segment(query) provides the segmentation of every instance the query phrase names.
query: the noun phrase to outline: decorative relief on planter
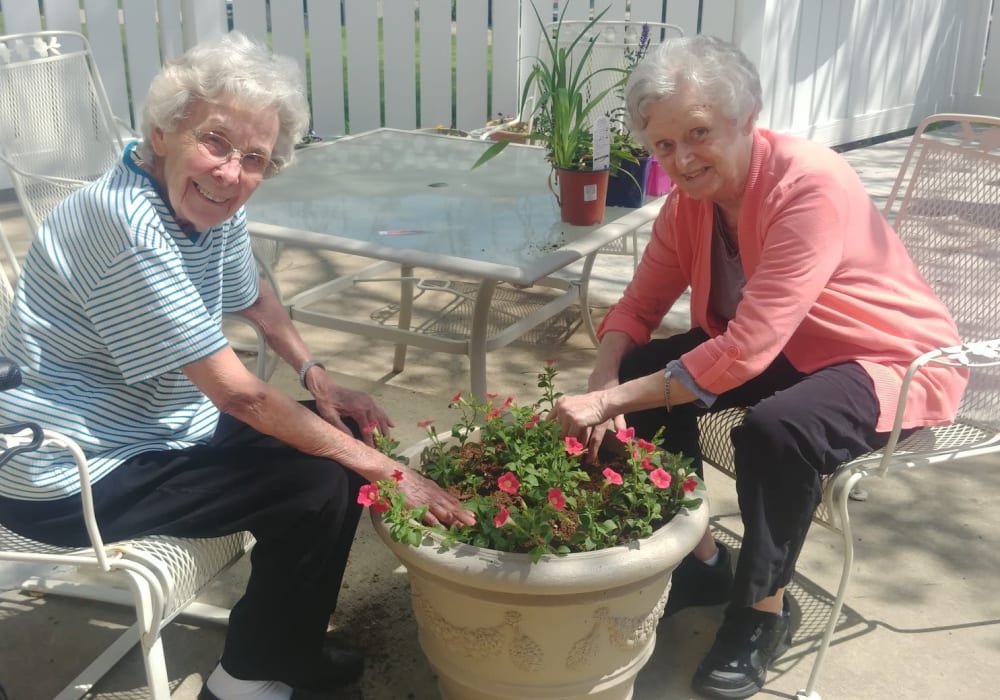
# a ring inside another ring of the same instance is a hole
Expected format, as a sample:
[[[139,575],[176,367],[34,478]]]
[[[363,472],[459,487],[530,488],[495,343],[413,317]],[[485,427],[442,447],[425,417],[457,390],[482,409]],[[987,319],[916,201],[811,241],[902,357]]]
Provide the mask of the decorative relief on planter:
[[[567,656],[566,667],[572,670],[587,667],[598,655],[598,641],[602,627],[607,627],[608,641],[612,646],[622,650],[632,649],[646,644],[655,633],[656,627],[664,612],[669,593],[669,587],[657,603],[656,607],[646,616],[611,616],[608,607],[598,608],[593,615],[595,622],[588,634],[573,644]]]
[[[519,669],[529,672],[536,672],[542,669],[544,653],[540,645],[520,630],[521,613],[511,610],[505,611],[502,623],[488,627],[461,627],[448,622],[416,588],[411,588],[411,596],[414,612],[420,619],[421,627],[443,642],[451,652],[476,659],[484,659],[501,655],[505,646],[512,664]],[[511,629],[509,644],[507,638],[506,627]]]

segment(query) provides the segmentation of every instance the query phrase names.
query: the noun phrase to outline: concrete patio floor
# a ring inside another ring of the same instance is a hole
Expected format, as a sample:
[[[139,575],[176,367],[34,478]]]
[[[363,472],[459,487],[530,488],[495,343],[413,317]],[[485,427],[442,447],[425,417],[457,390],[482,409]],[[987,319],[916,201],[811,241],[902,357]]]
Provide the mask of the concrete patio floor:
[[[1000,457],[989,457],[863,482],[870,499],[851,504],[856,540],[854,575],[842,619],[818,686],[824,698],[996,698],[995,673],[1000,667],[1000,599],[992,592],[1000,575],[1000,512],[992,505],[1000,489]],[[435,678],[420,650],[409,604],[406,574],[363,519],[332,625],[339,637],[367,653],[368,665],[361,683],[333,697],[350,700],[438,700]],[[11,700],[51,699],[131,619],[127,610],[74,600],[26,595],[16,589],[24,569],[0,565],[0,680]],[[397,425],[395,434],[405,445],[424,436],[416,422],[432,417],[441,425],[451,424],[447,398],[468,388],[466,359],[411,348],[404,373],[391,374],[393,348],[388,344],[303,326],[302,331],[315,353],[344,384],[370,392],[387,408]],[[790,593],[797,627],[792,648],[770,673],[760,698],[791,698],[806,683],[841,568],[839,536],[817,527],[809,534]],[[690,698],[690,675],[712,641],[723,608],[688,609],[659,624],[656,652],[637,680],[635,700]],[[583,388],[595,352],[583,330],[538,336],[535,342],[519,342],[488,356],[490,389],[524,399],[534,397],[534,375],[548,357],[557,359],[559,389],[569,392]],[[174,699],[192,700],[216,662],[223,640],[223,628],[181,618],[165,630],[164,643]],[[846,153],[879,203],[886,196],[907,145],[906,138]],[[355,264],[342,257],[289,249],[282,252],[275,270],[286,294]],[[716,535],[738,548],[741,526],[732,482],[712,470],[707,476]],[[106,676],[88,697],[119,700],[146,697],[141,657],[133,651]],[[602,256],[595,272],[601,301],[612,300],[631,272],[631,258]],[[205,600],[231,605],[241,592],[248,568],[244,560],[213,585]],[[15,204],[0,202],[0,222],[23,250],[28,233]],[[271,381],[298,397],[305,397],[291,368],[280,367]]]

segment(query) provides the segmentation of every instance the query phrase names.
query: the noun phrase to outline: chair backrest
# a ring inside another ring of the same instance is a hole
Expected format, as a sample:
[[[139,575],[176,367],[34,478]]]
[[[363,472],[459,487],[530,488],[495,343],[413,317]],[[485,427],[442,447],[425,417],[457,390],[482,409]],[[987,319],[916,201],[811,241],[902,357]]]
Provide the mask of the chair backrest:
[[[124,144],[86,38],[77,32],[47,31],[0,36],[0,161],[8,166],[17,196],[31,227],[34,232],[51,209],[74,189],[106,172],[120,156]]]
[[[683,30],[678,26],[665,23],[637,22],[625,20],[599,20],[595,22],[565,19],[560,23],[554,23],[545,28],[550,37],[558,26],[560,33],[560,46],[569,47],[577,37],[586,32],[582,39],[576,44],[570,57],[576,66],[586,59],[585,73],[592,73],[606,69],[620,69],[600,72],[588,83],[591,98],[615,85],[622,77],[622,71],[627,71],[641,58],[647,48],[656,45],[669,38],[683,36]],[[624,87],[618,90],[611,90],[601,101],[592,114],[596,116],[607,115],[612,118],[623,116],[624,104]],[[537,57],[546,56],[544,48],[545,36],[540,36]],[[587,55],[588,48],[592,43],[592,47]]]
[[[895,209],[894,225],[907,249],[933,289],[950,310],[958,326],[961,339],[966,343],[1000,338],[1000,119],[994,117],[942,114],[929,117],[918,126],[884,210],[889,219]],[[957,421],[1000,432],[1000,367],[975,370],[963,399]]]

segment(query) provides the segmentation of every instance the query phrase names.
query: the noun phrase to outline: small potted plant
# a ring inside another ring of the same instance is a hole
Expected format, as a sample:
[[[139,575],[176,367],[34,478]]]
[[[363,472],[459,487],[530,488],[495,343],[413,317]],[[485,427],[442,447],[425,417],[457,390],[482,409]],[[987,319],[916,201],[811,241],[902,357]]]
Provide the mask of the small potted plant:
[[[520,108],[521,115],[527,114],[529,105],[533,105],[530,119],[531,127],[527,140],[545,146],[547,158],[553,167],[558,187],[557,197],[563,222],[579,225],[592,225],[603,221],[608,177],[608,169],[594,170],[592,121],[605,96],[621,87],[626,76],[624,69],[614,65],[590,70],[590,59],[597,36],[591,31],[608,10],[601,11],[579,32],[574,34],[563,29],[563,18],[568,8],[567,2],[555,25],[550,29],[537,10],[533,8],[542,31],[541,55],[537,57],[523,87]],[[509,141],[501,141],[488,148],[472,167],[478,167],[492,159],[508,145]],[[616,73],[620,78],[605,89],[595,89],[595,77],[606,72]],[[611,168],[621,159],[631,158],[612,141],[610,154]]]
[[[656,625],[664,609],[672,570],[695,545],[708,525],[703,486],[686,458],[667,453],[625,429],[605,439],[607,449],[597,463],[589,464],[579,441],[561,436],[558,425],[544,418],[556,399],[554,367],[549,363],[538,377],[541,399],[527,406],[492,395],[482,402],[455,395],[450,404],[461,416],[443,437],[428,423],[429,438],[406,453],[419,459],[425,474],[459,496],[477,516],[476,526],[430,527],[422,523],[423,509],[409,510],[393,479],[363,486],[358,501],[370,507],[377,532],[407,568],[421,645],[437,674],[444,697],[539,698],[582,697],[600,686],[603,698],[630,698],[636,674],[653,650]],[[396,445],[375,437],[391,453]]]
[[[614,150],[629,155],[616,160],[610,171],[606,201],[608,206],[639,207],[644,203],[650,170],[654,160],[646,149],[633,138],[628,125],[626,111],[624,104],[625,97],[624,93],[625,83],[635,66],[643,59],[650,45],[650,28],[648,23],[643,23],[636,44],[626,43],[623,50],[625,75],[616,90],[622,105],[613,111],[611,118],[612,123],[611,136]]]

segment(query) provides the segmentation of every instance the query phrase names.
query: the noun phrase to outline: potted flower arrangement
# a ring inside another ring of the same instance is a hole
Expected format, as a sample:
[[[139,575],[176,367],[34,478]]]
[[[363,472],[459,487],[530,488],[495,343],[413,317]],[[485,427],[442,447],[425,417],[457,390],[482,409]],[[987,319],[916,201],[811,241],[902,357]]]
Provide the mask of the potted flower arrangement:
[[[560,435],[558,425],[544,418],[558,396],[554,388],[555,368],[549,363],[537,378],[542,397],[530,406],[488,395],[484,402],[455,395],[450,404],[461,416],[444,437],[427,424],[429,437],[402,456],[419,457],[425,474],[458,495],[477,516],[476,526],[429,527],[421,522],[423,511],[408,509],[394,479],[363,486],[358,501],[371,508],[376,531],[407,568],[421,645],[437,675],[443,696],[451,700],[478,698],[629,698],[637,672],[653,652],[656,626],[666,603],[672,570],[695,545],[708,525],[703,486],[685,457],[664,452],[627,429],[605,439],[607,450],[594,465],[585,460],[583,444]],[[394,452],[395,444],[377,437],[384,450]]]
[[[528,114],[527,107],[533,103],[530,132],[526,138],[545,147],[547,158],[553,167],[558,187],[557,199],[559,203],[562,221],[577,225],[592,225],[603,221],[608,177],[607,169],[594,170],[592,119],[601,116],[595,112],[607,95],[620,87],[627,75],[621,67],[610,66],[589,70],[590,59],[597,36],[592,30],[609,8],[599,13],[578,33],[564,31],[562,20],[570,4],[566,3],[555,25],[550,29],[537,10],[533,8],[542,30],[541,55],[537,57],[525,81],[522,92],[520,114]],[[478,167],[493,158],[509,144],[501,140],[486,150],[473,166]],[[596,89],[595,77],[607,72],[619,74],[619,78],[609,87]],[[632,159],[628,153],[618,149],[612,140],[610,158],[612,168],[621,159]]]
[[[611,116],[612,122],[611,138],[618,151],[628,153],[630,157],[619,159],[610,170],[606,201],[608,206],[638,207],[643,204],[647,189],[647,181],[653,160],[647,149],[633,138],[627,123],[625,106],[623,105],[614,110]],[[645,55],[650,45],[650,28],[648,23],[643,23],[637,40],[634,46],[626,41],[623,51],[625,76],[616,90],[620,101],[624,104],[624,92],[625,82],[632,71]]]

